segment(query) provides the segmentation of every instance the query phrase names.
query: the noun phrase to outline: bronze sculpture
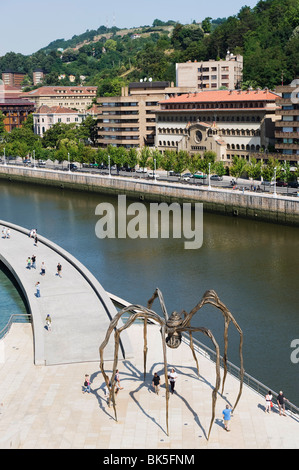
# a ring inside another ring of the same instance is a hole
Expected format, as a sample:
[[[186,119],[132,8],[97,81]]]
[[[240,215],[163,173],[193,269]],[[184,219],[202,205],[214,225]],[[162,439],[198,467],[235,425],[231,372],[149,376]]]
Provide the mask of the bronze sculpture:
[[[227,371],[228,328],[231,321],[240,335],[239,353],[240,357],[240,386],[238,395],[233,410],[235,409],[237,405],[242,393],[244,373],[242,348],[243,346],[243,332],[231,313],[227,308],[219,299],[215,291],[211,290],[206,291],[200,302],[188,313],[184,310],[180,313],[174,312],[169,316],[167,312],[163,297],[161,291],[157,288],[148,302],[147,308],[139,305],[131,305],[122,309],[112,320],[108,328],[105,338],[100,347],[100,368],[109,391],[109,401],[112,401],[116,422],[117,420],[116,406],[115,399],[115,376],[117,368],[118,358],[119,341],[121,332],[133,324],[138,319],[143,319],[144,329],[144,381],[146,374],[147,342],[147,321],[151,320],[159,324],[161,328],[162,345],[163,351],[166,394],[166,419],[167,435],[169,435],[168,422],[168,413],[169,391],[166,354],[166,346],[172,348],[176,348],[180,346],[182,339],[182,333],[187,332],[190,337],[189,345],[196,363],[197,371],[199,375],[199,368],[198,363],[194,349],[192,334],[197,331],[201,332],[211,339],[216,351],[216,382],[215,387],[212,393],[212,415],[208,435],[209,439],[215,415],[215,410],[217,395],[220,385],[220,352],[219,347],[211,331],[204,327],[191,327],[190,323],[194,315],[206,304],[211,304],[217,308],[222,312],[224,319],[224,344],[223,367],[224,370],[221,395],[223,394]],[[115,335],[114,360],[111,382],[104,370],[104,350],[114,329],[114,335]],[[164,317],[163,319],[151,309],[154,300],[158,297]],[[118,321],[128,312],[133,312],[121,327],[117,328]]]

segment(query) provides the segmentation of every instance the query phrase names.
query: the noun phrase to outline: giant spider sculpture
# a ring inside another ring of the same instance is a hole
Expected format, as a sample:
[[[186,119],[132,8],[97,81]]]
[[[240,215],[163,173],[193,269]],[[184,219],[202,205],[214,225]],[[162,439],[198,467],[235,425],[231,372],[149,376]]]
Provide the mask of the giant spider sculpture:
[[[120,337],[121,332],[132,325],[138,319],[143,319],[144,327],[144,381],[146,374],[147,342],[147,321],[153,321],[161,326],[161,332],[164,361],[164,366],[166,393],[166,419],[167,435],[169,435],[168,422],[169,389],[168,380],[166,352],[166,346],[173,348],[178,348],[181,344],[183,332],[188,332],[190,339],[189,345],[196,363],[197,371],[199,375],[199,368],[198,363],[194,349],[192,334],[197,331],[201,332],[211,339],[216,351],[216,383],[212,393],[212,415],[207,439],[209,439],[215,416],[215,409],[217,396],[220,386],[220,352],[219,347],[211,331],[204,327],[191,327],[190,323],[194,315],[206,304],[211,304],[220,310],[224,318],[224,344],[223,367],[224,371],[223,376],[221,396],[223,394],[227,371],[228,328],[231,321],[240,335],[239,351],[240,359],[240,386],[238,395],[233,410],[235,409],[242,393],[244,373],[242,348],[243,344],[243,332],[231,313],[227,308],[219,299],[215,291],[211,290],[206,291],[200,302],[188,313],[184,310],[180,313],[174,312],[169,316],[167,312],[161,291],[157,288],[148,302],[147,308],[139,305],[131,305],[124,308],[115,315],[110,324],[107,331],[106,336],[100,347],[100,368],[109,391],[109,404],[112,400],[116,422],[117,418],[115,396],[115,377],[117,368]],[[115,339],[113,373],[110,381],[104,370],[104,350],[114,329]],[[158,297],[164,317],[164,319],[151,309],[153,302]],[[121,327],[117,329],[117,325],[122,316],[128,312],[133,312]]]

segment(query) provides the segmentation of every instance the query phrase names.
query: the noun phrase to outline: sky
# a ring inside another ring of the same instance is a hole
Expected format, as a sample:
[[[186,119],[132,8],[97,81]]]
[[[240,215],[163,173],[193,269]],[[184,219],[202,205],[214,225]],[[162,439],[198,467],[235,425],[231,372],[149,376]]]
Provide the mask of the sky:
[[[190,23],[194,20],[198,22],[202,21],[205,17],[220,18],[236,15],[244,5],[254,7],[259,0],[215,0],[211,1],[203,0],[115,0],[111,1],[103,0],[52,0],[48,1],[42,0],[0,0],[0,57],[9,52],[14,52],[29,55],[57,39],[69,39],[73,36],[84,33],[87,29],[91,30],[96,29],[101,25],[116,26],[120,28],[129,28],[152,24],[155,19],[159,19],[163,21],[172,20],[185,24]]]

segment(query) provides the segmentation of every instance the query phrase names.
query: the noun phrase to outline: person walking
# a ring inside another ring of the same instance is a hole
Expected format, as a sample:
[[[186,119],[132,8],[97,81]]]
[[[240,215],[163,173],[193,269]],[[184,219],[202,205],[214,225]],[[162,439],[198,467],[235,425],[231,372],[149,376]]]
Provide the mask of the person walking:
[[[271,408],[273,405],[272,401],[273,397],[271,391],[268,391],[268,393],[265,397],[266,402],[265,411],[266,412],[270,413],[271,409]]]
[[[36,290],[36,297],[38,297],[39,299],[40,295],[40,282],[38,282],[35,284]]]
[[[82,393],[86,393],[84,392],[90,393],[90,381],[89,376],[90,375],[86,374],[85,375],[84,387]]]
[[[32,255],[31,260],[31,267],[34,269],[36,269],[36,256],[34,255]]]
[[[123,388],[122,386],[121,388],[120,380],[119,371],[117,368],[116,372],[115,377],[114,377],[116,389],[116,393],[119,391],[117,390],[122,390]]]
[[[160,378],[158,374],[155,371],[153,378],[152,383],[154,390],[157,395],[159,394]]]
[[[62,275],[61,277],[62,267],[60,263],[58,263],[57,268],[57,274],[61,279]]]
[[[279,409],[279,413],[280,417],[281,415],[286,416],[285,411],[285,401],[288,401],[288,399],[284,397],[283,391],[280,391],[278,396],[277,397],[277,401]]]
[[[230,431],[229,426],[231,417],[232,409],[228,407],[230,406],[228,405],[225,406],[227,407],[223,410],[222,415],[223,413],[224,426],[226,431],[228,432]]]
[[[177,379],[177,374],[174,368],[172,368],[170,374],[168,376],[170,383],[171,391],[172,395],[174,393],[175,383]]]
[[[31,269],[32,264],[30,263],[32,262],[30,257],[28,257],[27,260],[27,269]]]
[[[42,262],[41,267],[41,273],[40,273],[43,277],[45,275],[46,271],[46,267],[44,262]]]
[[[46,318],[45,322],[46,320],[46,326],[48,331],[51,331],[52,330],[51,325],[51,317],[48,313],[46,317]]]
[[[38,243],[38,239],[37,235],[35,235],[34,240],[34,244],[36,247]]]
[[[9,239],[10,239],[10,230],[11,229],[7,228],[6,233],[6,238]]]

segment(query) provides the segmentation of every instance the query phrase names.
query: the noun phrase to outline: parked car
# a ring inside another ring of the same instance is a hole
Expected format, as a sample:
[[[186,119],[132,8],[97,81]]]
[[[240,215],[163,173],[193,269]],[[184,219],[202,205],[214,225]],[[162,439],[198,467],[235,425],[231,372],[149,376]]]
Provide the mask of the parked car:
[[[38,166],[41,167],[45,166],[46,164],[46,162],[42,160],[39,160],[38,162]]]
[[[148,179],[149,178],[155,179],[154,178],[158,179],[159,177],[159,175],[158,174],[153,172],[149,172],[147,175]]]
[[[218,181],[222,181],[223,179],[223,177],[218,175],[211,175],[210,178],[212,180]]]
[[[288,185],[289,187],[293,188],[297,188],[299,187],[299,183],[296,181],[291,181],[293,182],[289,182]]]
[[[283,181],[276,181],[276,185],[279,187],[286,187],[288,186],[287,182]]]
[[[72,171],[76,171],[78,168],[76,164],[70,163],[70,165],[69,169]]]
[[[147,169],[146,168],[142,168],[140,167],[135,170],[137,173],[147,173]]]
[[[190,173],[186,173],[182,175],[181,178],[181,179],[185,181],[188,181],[194,176]]]
[[[31,160],[30,159],[25,159],[23,162],[25,166],[26,164],[26,166],[31,164]]]
[[[205,179],[207,178],[207,174],[206,176],[205,174],[201,172],[196,172],[198,173],[193,174],[193,178],[198,179]]]

